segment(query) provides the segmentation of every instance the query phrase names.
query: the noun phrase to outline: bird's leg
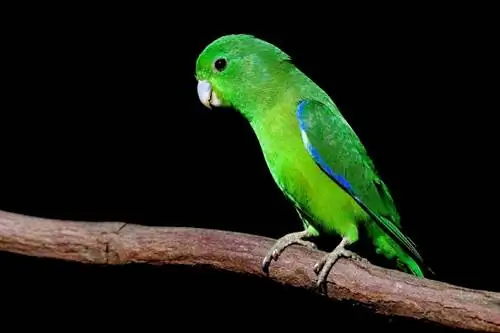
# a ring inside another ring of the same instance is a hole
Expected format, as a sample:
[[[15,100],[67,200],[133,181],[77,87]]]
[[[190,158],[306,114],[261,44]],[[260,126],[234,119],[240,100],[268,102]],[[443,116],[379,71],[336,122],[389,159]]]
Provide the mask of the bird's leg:
[[[266,273],[268,273],[270,264],[272,260],[277,261],[280,255],[284,249],[293,244],[297,244],[302,245],[309,248],[316,249],[317,247],[313,242],[305,240],[304,238],[311,237],[306,229],[304,231],[289,233],[277,240],[273,246],[272,246],[263,260],[262,265],[262,270]]]
[[[317,285],[320,289],[326,285],[326,280],[329,273],[331,269],[337,260],[341,257],[351,258],[356,259],[360,259],[361,257],[355,253],[344,248],[351,243],[348,238],[344,237],[335,249],[331,252],[325,255],[314,267],[314,272],[318,275],[317,280]]]

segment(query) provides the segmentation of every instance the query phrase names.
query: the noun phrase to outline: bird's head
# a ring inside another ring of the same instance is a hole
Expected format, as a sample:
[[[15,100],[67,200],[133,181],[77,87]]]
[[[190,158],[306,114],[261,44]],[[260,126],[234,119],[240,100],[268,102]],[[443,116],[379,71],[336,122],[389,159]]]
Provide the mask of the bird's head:
[[[197,92],[200,100],[207,108],[218,107],[229,107],[241,110],[246,109],[249,105],[253,105],[261,99],[265,99],[272,95],[272,91],[276,86],[275,82],[282,69],[282,65],[288,61],[289,57],[277,47],[253,36],[244,34],[222,36],[211,43],[200,53],[196,62],[196,78],[198,82]]]

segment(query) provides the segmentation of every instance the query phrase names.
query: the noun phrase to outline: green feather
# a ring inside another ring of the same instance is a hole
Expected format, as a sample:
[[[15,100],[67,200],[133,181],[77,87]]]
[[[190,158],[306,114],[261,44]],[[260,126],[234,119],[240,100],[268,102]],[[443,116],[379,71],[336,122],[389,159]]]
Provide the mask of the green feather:
[[[423,260],[414,243],[410,238],[404,235],[400,229],[400,218],[395,204],[389,190],[380,177],[364,146],[332,102],[328,105],[314,100],[306,100],[301,104],[300,113],[300,123],[307,141],[314,149],[329,170],[322,169],[328,174],[332,172],[348,181],[350,187],[345,186],[334,177],[330,177],[354,198],[359,205],[369,214],[379,227],[368,226],[368,230],[374,239],[382,237],[384,231],[389,238],[396,241],[398,245],[410,253],[414,260],[423,266]],[[422,276],[421,268],[394,244],[387,246],[388,238],[380,241],[380,248],[384,248],[381,252],[388,254],[397,249],[396,256],[409,266],[410,270],[416,275]]]
[[[378,252],[389,258],[395,258],[416,276],[423,276],[420,265],[422,259],[413,243],[401,230],[398,212],[388,189],[381,179],[361,142],[328,95],[292,63],[288,55],[272,44],[248,35],[229,35],[217,39],[206,47],[197,59],[196,68],[196,78],[209,84],[211,88],[211,101],[218,101],[217,105],[231,107],[239,112],[248,120],[258,139],[264,158],[276,184],[306,218],[304,227],[312,237],[323,234],[343,236],[352,243],[357,241],[359,228],[365,227]],[[338,182],[333,180],[317,162],[306,148],[297,115],[297,106],[304,101],[309,101],[309,107],[304,115],[311,129],[306,133],[308,139],[320,153],[327,165],[351,184],[353,190],[348,190]],[[224,60],[225,67],[219,69],[215,66],[217,60]]]

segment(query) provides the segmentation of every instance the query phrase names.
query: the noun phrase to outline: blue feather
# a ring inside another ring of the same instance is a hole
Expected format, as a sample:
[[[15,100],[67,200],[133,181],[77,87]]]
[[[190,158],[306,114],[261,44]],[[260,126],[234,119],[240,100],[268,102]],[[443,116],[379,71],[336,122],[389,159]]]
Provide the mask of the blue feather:
[[[317,150],[310,142],[307,138],[307,133],[308,127],[303,115],[304,106],[306,105],[307,101],[303,101],[298,105],[297,112],[297,116],[299,121],[299,125],[304,141],[306,148],[311,155],[315,161],[328,175],[336,180],[342,186],[348,191],[351,192],[353,191],[352,187],[348,181],[343,177],[335,173],[332,169],[323,159]]]
[[[316,100],[302,100],[298,105],[296,115],[298,120],[303,142],[308,152],[321,169],[334,181],[348,193],[352,196],[352,197],[373,219],[383,230],[393,237],[398,244],[409,251],[414,259],[428,268],[423,262],[421,257],[412,241],[402,233],[396,225],[391,221],[378,212],[374,212],[368,205],[363,202],[364,200],[356,194],[354,189],[350,183],[341,175],[334,172],[335,165],[332,165],[332,161],[326,162],[324,158],[320,153],[319,149],[333,149],[334,144],[321,137],[313,137],[314,131],[332,130],[329,128],[335,120],[332,115],[328,113],[328,107]],[[315,147],[312,142],[321,142],[326,147]],[[376,186],[375,181],[370,186]],[[313,124],[316,128],[310,128]],[[307,133],[311,134],[310,138]]]

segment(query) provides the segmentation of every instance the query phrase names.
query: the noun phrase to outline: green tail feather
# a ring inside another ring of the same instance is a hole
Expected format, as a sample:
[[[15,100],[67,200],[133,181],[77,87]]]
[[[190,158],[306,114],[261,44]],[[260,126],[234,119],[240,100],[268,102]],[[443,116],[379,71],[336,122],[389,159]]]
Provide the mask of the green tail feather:
[[[420,267],[412,258],[408,257],[405,261],[404,264],[406,269],[404,270],[408,272],[410,272],[414,275],[420,277],[424,277],[424,274]]]
[[[391,259],[395,257],[400,261],[404,263],[412,273],[418,276],[423,276],[422,269],[418,266],[423,266],[426,270],[432,274],[434,274],[431,268],[425,265],[421,256],[412,240],[401,232],[398,226],[388,219],[382,216],[377,215],[356,196],[352,194],[353,197],[358,204],[372,217],[373,221],[367,222],[368,224],[367,228],[377,248],[377,253],[383,253],[387,258]]]
[[[409,254],[391,237],[381,228],[376,224],[370,221],[371,222],[367,222],[367,231],[376,248],[376,252],[383,255],[390,260],[395,259],[397,262],[397,266],[404,271],[419,277],[424,277],[424,274],[419,264],[414,260],[410,254]]]

